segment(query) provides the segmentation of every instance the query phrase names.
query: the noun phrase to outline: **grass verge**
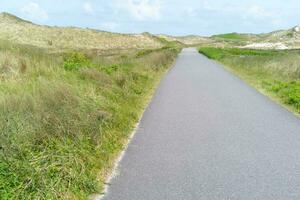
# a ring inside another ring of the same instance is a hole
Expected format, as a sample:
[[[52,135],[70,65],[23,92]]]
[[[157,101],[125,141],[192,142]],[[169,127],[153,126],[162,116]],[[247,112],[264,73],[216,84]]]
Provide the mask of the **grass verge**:
[[[171,65],[180,49],[167,48],[145,53],[134,52],[131,54],[104,56],[89,52],[75,52],[54,55],[29,46],[14,45],[7,42],[0,42],[0,181],[0,199],[87,199],[92,193],[98,193],[102,190],[106,176],[113,164],[114,159],[122,149],[139,118],[152,92],[165,72]]]
[[[299,115],[300,113],[300,50],[258,50],[244,49],[224,48],[204,47],[199,49],[199,52],[207,56],[207,57],[218,61],[225,65],[228,69],[242,78],[260,91],[286,107],[290,110]]]

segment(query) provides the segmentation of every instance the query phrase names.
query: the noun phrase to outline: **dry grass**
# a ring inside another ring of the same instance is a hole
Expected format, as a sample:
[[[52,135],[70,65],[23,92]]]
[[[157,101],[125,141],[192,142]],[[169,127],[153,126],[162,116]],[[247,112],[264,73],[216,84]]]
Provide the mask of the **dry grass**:
[[[185,36],[177,36],[163,35],[159,35],[159,37],[164,39],[168,41],[176,41],[183,44],[188,46],[205,45],[210,44],[214,42],[215,42],[212,38],[199,36],[195,35]]]
[[[57,51],[61,51],[67,49],[95,49],[99,50],[122,49],[134,49],[139,48],[143,49],[148,48],[160,48],[164,45],[156,38],[145,34],[136,34],[132,35],[126,34],[121,34],[105,32],[90,29],[72,28],[68,27],[64,28],[44,26],[37,25],[17,18],[16,17],[6,13],[0,13],[0,39],[3,39],[15,42],[21,44],[28,44],[39,47],[52,49]]]

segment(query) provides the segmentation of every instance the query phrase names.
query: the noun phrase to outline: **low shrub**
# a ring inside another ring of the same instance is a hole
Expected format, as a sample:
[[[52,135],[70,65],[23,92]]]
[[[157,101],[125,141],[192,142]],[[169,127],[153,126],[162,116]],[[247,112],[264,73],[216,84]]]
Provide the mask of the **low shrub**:
[[[300,110],[300,82],[296,81],[285,82],[276,80],[278,81],[265,81],[263,82],[263,86],[268,90],[275,93],[276,94],[287,104],[293,106],[298,110]]]
[[[78,52],[73,52],[64,55],[63,63],[64,69],[70,71],[77,70],[81,68],[89,66],[91,63],[90,61],[85,54]]]
[[[155,50],[149,49],[145,49],[147,50],[141,50],[136,54],[136,58],[139,58],[149,54],[153,52]]]
[[[117,64],[114,64],[110,65],[102,67],[102,70],[106,73],[110,75],[112,74],[118,70],[120,66]]]

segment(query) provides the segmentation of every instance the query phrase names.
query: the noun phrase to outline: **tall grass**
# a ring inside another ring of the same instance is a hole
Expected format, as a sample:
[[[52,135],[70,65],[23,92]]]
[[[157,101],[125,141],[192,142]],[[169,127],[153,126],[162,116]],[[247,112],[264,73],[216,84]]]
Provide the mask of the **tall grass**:
[[[86,52],[77,52],[69,54],[60,54],[54,55],[29,46],[20,46],[7,43],[0,45],[0,170],[0,199],[87,199],[89,195],[100,192],[115,157],[119,153],[137,121],[151,93],[163,74],[170,66],[178,53],[178,49],[163,49],[145,54],[136,57],[136,53],[125,55],[103,56]]]
[[[300,114],[300,50],[261,50],[241,49],[219,48],[205,47],[199,49],[199,52],[212,59],[214,59],[224,64],[232,71],[266,94],[271,96],[276,100],[289,107],[293,111]]]

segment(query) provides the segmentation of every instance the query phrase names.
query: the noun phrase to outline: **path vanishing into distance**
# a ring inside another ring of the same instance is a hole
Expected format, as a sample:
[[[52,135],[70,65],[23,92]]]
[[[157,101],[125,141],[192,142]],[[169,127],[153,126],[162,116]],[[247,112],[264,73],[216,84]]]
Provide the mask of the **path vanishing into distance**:
[[[272,200],[300,200],[300,119],[285,109],[270,100],[232,74],[223,69],[221,65],[202,56],[194,49],[184,49],[179,56],[175,65],[163,79],[151,103],[145,112],[138,129],[119,165],[116,176],[112,179],[104,200]]]

